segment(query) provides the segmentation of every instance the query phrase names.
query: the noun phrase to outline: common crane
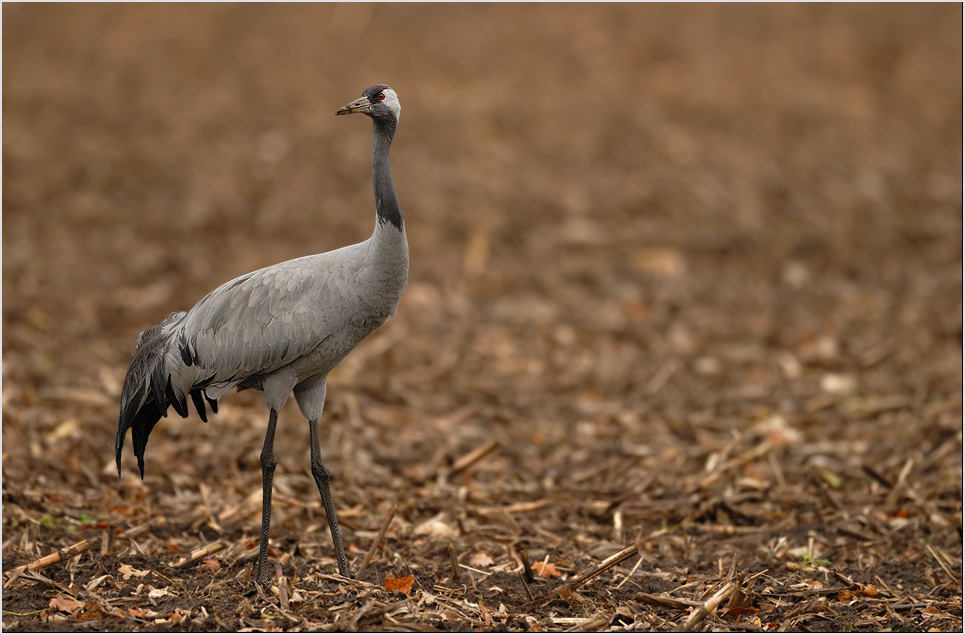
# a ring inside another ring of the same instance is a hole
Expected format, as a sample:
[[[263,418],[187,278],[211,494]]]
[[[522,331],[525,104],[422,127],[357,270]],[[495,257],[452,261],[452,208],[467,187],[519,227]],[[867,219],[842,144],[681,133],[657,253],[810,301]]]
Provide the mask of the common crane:
[[[363,90],[362,97],[337,110],[336,115],[363,113],[371,118],[373,126],[372,169],[377,218],[372,236],[363,242],[325,253],[298,258],[243,275],[215,289],[188,311],[174,313],[140,335],[123,387],[115,449],[119,477],[125,434],[131,428],[133,445],[142,479],[144,474],[144,452],[150,432],[171,405],[180,416],[188,417],[187,400],[190,396],[202,421],[207,421],[205,402],[217,413],[217,400],[232,388],[262,390],[270,413],[261,459],[263,483],[262,522],[256,580],[268,584],[267,562],[273,473],[277,462],[272,450],[278,413],[292,394],[308,423],[312,472],[326,512],[340,574],[350,577],[329,486],[330,474],[321,459],[317,424],[324,408],[327,374],[364,338],[394,314],[407,281],[408,247],[401,211],[390,168],[390,148],[402,111],[395,91],[383,84]]]

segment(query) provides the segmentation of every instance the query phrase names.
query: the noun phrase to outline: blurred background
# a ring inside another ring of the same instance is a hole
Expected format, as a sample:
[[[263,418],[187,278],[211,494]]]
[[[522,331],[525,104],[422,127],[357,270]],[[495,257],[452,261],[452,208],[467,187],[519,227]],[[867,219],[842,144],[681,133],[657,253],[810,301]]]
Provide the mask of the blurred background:
[[[912,458],[911,476],[944,513],[961,512],[962,266],[962,5],[912,5],[242,5],[3,5],[3,508],[5,528],[84,515],[120,523],[166,514],[192,545],[203,522],[197,482],[217,493],[213,509],[242,508],[222,530],[257,535],[259,454],[267,414],[260,394],[227,395],[214,421],[164,419],[152,435],[143,485],[127,449],[123,480],[113,473],[113,440],[120,387],[139,333],[175,310],[187,310],[211,288],[255,268],[365,240],[373,226],[369,123],[333,113],[371,84],[386,83],[398,91],[403,111],[391,158],[411,247],[410,282],[396,317],[359,347],[331,376],[322,445],[352,545],[398,499],[401,521],[414,526],[440,512],[466,534],[479,523],[472,506],[544,500],[544,522],[613,537],[611,510],[620,505],[631,528],[717,515],[685,496],[719,495],[747,477],[782,523],[815,522],[815,510],[788,504],[788,492],[828,468],[845,478],[844,501],[868,494],[863,464],[892,477]],[[292,405],[280,417],[275,525],[279,541],[296,530],[298,518],[321,516],[308,469],[307,430]],[[704,480],[721,453],[757,448],[769,443],[746,468],[718,482]],[[455,459],[498,442],[458,492],[441,480]],[[634,507],[656,499],[691,501],[641,512]],[[327,556],[327,536],[312,538]]]

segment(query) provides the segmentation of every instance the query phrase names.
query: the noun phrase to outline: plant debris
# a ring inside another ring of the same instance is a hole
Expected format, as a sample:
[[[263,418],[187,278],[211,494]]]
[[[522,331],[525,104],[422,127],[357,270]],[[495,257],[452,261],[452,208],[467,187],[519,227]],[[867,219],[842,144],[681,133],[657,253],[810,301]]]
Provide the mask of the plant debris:
[[[962,629],[962,51],[961,5],[315,4],[293,5],[43,4],[4,4],[3,143],[3,630],[11,632],[280,631],[958,631]],[[268,587],[253,582],[261,526],[261,453],[268,412],[258,391],[225,394],[213,419],[165,417],[152,434],[142,481],[127,443],[119,479],[113,453],[120,391],[138,334],[174,310],[186,310],[218,284],[266,265],[359,242],[373,231],[368,129],[333,115],[335,108],[378,80],[392,84],[406,105],[392,157],[410,243],[411,271],[398,313],[331,372],[320,438],[353,579],[338,576],[328,526],[311,471],[307,431],[294,403],[278,414]]]

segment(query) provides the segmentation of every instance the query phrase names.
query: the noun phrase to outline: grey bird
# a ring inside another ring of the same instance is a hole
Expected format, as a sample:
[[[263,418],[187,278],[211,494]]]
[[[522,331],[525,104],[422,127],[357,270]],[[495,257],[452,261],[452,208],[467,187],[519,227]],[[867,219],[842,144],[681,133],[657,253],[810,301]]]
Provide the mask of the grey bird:
[[[217,413],[217,400],[231,388],[262,390],[270,413],[261,459],[263,482],[262,524],[256,580],[268,584],[267,562],[273,473],[277,462],[272,450],[278,413],[292,394],[309,425],[311,468],[328,520],[340,574],[350,577],[329,486],[330,474],[321,459],[317,426],[325,402],[327,374],[362,340],[395,313],[408,277],[408,248],[402,214],[391,173],[389,152],[402,110],[395,91],[383,84],[363,90],[362,97],[337,110],[336,115],[362,113],[371,118],[373,126],[372,168],[377,218],[372,236],[366,241],[322,254],[298,258],[243,275],[213,290],[187,312],[176,312],[140,335],[122,392],[115,450],[119,477],[125,434],[131,428],[133,445],[142,479],[144,474],[144,453],[149,434],[171,405],[181,417],[188,417],[187,397],[192,400],[201,419],[207,421],[205,402]]]

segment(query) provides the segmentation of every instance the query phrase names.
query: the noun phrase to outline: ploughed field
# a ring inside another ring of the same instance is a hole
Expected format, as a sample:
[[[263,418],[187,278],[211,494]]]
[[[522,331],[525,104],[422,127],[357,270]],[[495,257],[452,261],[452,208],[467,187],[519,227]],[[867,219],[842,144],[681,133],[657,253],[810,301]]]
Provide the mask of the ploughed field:
[[[962,6],[361,5],[261,6],[5,5],[3,9],[3,628],[10,631],[223,630],[962,630]],[[121,385],[139,332],[242,272],[364,240],[374,225],[368,121],[333,116],[337,108],[380,81],[398,91],[403,111],[391,158],[412,252],[409,282],[397,314],[331,373],[321,437],[354,581],[338,578],[328,529],[310,470],[307,426],[293,403],[279,415],[271,550],[276,584],[264,590],[250,583],[260,524],[260,452],[268,414],[260,392],[229,393],[210,422],[168,414],[151,435],[142,482],[128,441],[120,480],[112,455]]]

